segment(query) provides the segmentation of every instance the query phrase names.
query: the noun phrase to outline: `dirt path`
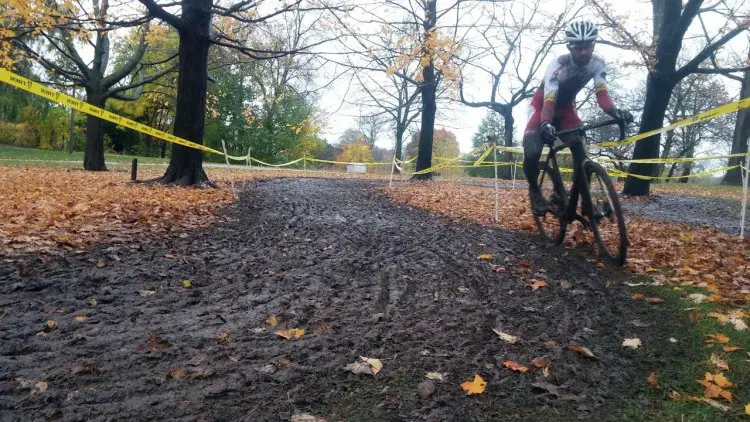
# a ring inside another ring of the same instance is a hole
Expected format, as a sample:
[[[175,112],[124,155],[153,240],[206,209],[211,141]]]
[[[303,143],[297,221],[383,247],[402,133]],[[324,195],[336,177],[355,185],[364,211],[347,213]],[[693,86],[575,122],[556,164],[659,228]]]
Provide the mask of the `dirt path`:
[[[561,249],[546,250],[531,236],[446,221],[420,211],[394,206],[378,194],[374,182],[310,179],[281,179],[249,184],[238,206],[227,211],[232,220],[215,228],[131,246],[117,246],[68,257],[27,256],[23,262],[0,264],[0,420],[288,420],[294,412],[308,412],[332,420],[621,420],[628,400],[645,388],[649,372],[680,357],[680,346],[669,343],[669,337],[681,338],[680,328],[656,306],[632,301],[622,273],[609,271],[571,252],[559,263]],[[382,359],[385,368],[376,376],[350,374],[342,369],[360,355]],[[506,359],[526,364],[540,355],[551,359],[549,379],[537,371],[521,374],[502,367]],[[429,397],[421,398],[417,389],[428,371],[448,374]],[[486,394],[469,396],[458,387],[477,373],[489,382]],[[273,334],[275,329],[305,328],[305,336],[288,342]],[[647,347],[632,351],[620,346],[625,337],[639,337]],[[491,330],[495,329],[520,336],[516,344],[503,343]],[[505,271],[493,272],[490,264],[476,257],[488,251]],[[591,348],[596,360],[565,348],[573,343]],[[533,292],[528,286],[531,277],[549,285]],[[271,314],[280,320],[276,328],[265,322]],[[223,331],[230,336],[224,345],[219,336]],[[55,329],[45,328],[48,320],[56,321]],[[184,288],[183,280],[190,280],[193,288]]]

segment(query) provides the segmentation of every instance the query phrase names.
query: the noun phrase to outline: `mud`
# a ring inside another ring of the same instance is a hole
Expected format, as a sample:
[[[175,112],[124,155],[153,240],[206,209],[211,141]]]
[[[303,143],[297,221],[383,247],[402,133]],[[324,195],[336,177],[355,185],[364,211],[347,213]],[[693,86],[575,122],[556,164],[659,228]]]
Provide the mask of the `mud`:
[[[18,261],[4,258],[0,267],[0,420],[154,420],[245,421],[287,420],[300,411],[335,420],[621,420],[632,400],[646,388],[648,373],[681,357],[680,346],[668,342],[669,337],[682,338],[681,323],[655,305],[632,301],[624,271],[599,267],[584,254],[547,246],[528,235],[451,222],[421,211],[393,205],[380,195],[374,182],[313,179],[279,179],[248,184],[237,206],[225,210],[230,221],[209,229],[126,245],[92,247],[87,253],[58,256],[29,255]],[[383,370],[374,377],[343,370],[360,356],[382,359]],[[485,394],[469,396],[458,386],[478,374],[489,382]],[[420,387],[427,372],[446,373],[445,382],[435,381],[434,391]],[[300,339],[286,341],[273,332],[292,327],[306,330]],[[532,358],[549,357],[549,378],[530,365]],[[639,337],[646,346],[632,351],[621,346],[624,338]],[[508,359],[531,367],[527,373],[513,372],[502,365]],[[567,349],[576,344],[591,348],[595,359]],[[492,329],[519,336],[515,344],[503,342]],[[532,278],[548,284],[534,292],[529,286]],[[476,259],[482,253],[493,253],[491,262]],[[280,322],[273,328],[266,319],[273,314]]]

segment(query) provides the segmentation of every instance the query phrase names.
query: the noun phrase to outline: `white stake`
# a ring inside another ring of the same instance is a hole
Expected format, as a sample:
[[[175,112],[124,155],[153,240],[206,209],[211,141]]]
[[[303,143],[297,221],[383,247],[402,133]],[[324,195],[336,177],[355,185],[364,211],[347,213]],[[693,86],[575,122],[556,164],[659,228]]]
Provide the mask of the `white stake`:
[[[748,179],[750,179],[750,174],[748,174],[750,170],[750,155],[746,155],[745,164],[744,168],[741,168],[741,173],[744,177],[743,178],[743,195],[741,216],[740,231],[740,238],[744,240],[744,231],[745,225],[747,204],[748,190]]]
[[[513,179],[512,182],[512,188],[515,189],[516,180],[517,168],[517,164],[518,160],[514,157],[513,169],[512,174]]]
[[[394,156],[393,156],[391,172],[390,176],[389,187],[392,187],[393,177],[395,169],[396,159],[396,155],[394,150]]]
[[[493,159],[494,163],[495,181],[495,213],[494,218],[496,223],[500,222],[499,221],[498,200],[499,202],[498,183],[498,173],[497,150],[497,146],[496,141],[493,147]]]
[[[230,181],[233,194],[235,198],[235,201],[239,199],[237,194],[235,188],[233,180],[231,168],[225,143],[225,142],[222,138],[222,145],[225,156],[225,159],[229,173]]]

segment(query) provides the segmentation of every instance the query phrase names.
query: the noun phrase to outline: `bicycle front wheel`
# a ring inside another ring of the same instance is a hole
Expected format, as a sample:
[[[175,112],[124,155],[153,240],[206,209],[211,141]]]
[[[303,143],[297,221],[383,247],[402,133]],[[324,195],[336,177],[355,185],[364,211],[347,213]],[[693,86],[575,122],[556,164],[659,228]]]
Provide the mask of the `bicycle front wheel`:
[[[598,244],[600,254],[618,265],[624,265],[627,253],[627,233],[623,214],[617,193],[605,169],[600,165],[594,162],[587,162],[585,168],[585,173],[592,204],[592,215],[588,216],[593,234]]]
[[[539,215],[532,213],[537,227],[542,237],[547,240],[554,243],[561,243],[564,238],[566,230],[566,222],[564,217],[566,200],[565,197],[565,189],[556,161],[553,159],[544,163],[539,178],[539,185],[542,195],[549,205],[549,209],[544,215]]]

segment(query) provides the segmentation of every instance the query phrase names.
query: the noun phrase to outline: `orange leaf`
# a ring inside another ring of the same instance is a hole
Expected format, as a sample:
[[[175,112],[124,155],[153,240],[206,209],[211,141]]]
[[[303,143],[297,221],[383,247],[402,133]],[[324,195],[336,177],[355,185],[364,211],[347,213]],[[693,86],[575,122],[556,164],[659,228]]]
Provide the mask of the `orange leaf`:
[[[516,362],[510,360],[506,360],[505,362],[504,360],[504,366],[512,370],[524,373],[528,371],[527,367]]]
[[[723,391],[720,387],[715,384],[709,382],[703,381],[699,381],[699,383],[703,385],[706,389],[704,393],[705,396],[709,398],[717,398],[721,396],[721,392]]]
[[[467,395],[480,394],[484,392],[487,384],[487,382],[481,378],[482,377],[475,373],[475,378],[472,382],[467,381],[461,384],[460,385],[463,390],[467,392]]]
[[[676,391],[671,391],[669,395],[673,400],[679,400],[681,397],[680,393]]]
[[[724,344],[728,343],[730,339],[728,336],[718,333],[713,333],[706,336],[710,338],[705,342],[710,343],[719,343]]]
[[[274,326],[275,326],[278,324],[278,320],[276,316],[274,315],[272,315],[268,317],[266,321],[269,325]]]
[[[540,288],[543,287],[547,286],[547,283],[544,281],[532,279],[532,281],[529,285],[532,289],[532,291],[535,291]]]
[[[729,381],[728,378],[726,378],[724,374],[720,373],[713,376],[713,381],[720,387],[724,389],[730,388],[734,387],[734,384]]]
[[[740,348],[735,346],[725,346],[724,348],[723,346],[723,351],[727,353],[734,352],[738,350],[740,350]]]
[[[493,256],[491,253],[485,253],[480,255],[479,255],[477,259],[480,260],[484,260],[488,261],[492,260]]]
[[[295,329],[283,330],[282,330],[275,332],[275,334],[282,337],[287,340],[289,340],[293,338],[299,338],[303,336],[305,332],[303,329],[293,328]]]
[[[646,296],[642,293],[635,293],[632,297],[633,300],[643,300],[645,297]]]
[[[647,379],[648,384],[649,384],[655,387],[657,386],[657,377],[658,377],[655,371],[651,373]]]

